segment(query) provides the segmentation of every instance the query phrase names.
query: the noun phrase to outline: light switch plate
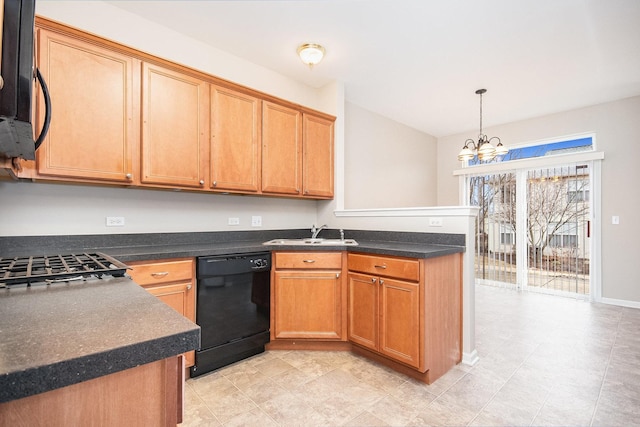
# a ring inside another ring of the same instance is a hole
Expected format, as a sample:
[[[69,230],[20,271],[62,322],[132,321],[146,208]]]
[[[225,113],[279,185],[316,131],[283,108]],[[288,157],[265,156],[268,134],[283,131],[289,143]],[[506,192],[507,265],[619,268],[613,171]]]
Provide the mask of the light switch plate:
[[[260,216],[252,216],[252,220],[251,225],[254,227],[258,227],[262,226],[262,217]]]
[[[228,219],[228,225],[239,225],[240,223],[240,219],[236,217],[231,217],[229,218]]]

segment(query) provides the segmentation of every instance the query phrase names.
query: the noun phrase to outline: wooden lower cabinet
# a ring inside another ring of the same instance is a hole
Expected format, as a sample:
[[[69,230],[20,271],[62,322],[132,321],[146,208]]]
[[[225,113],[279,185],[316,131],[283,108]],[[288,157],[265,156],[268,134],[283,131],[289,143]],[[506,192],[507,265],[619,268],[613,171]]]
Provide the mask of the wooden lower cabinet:
[[[132,269],[127,272],[134,281],[188,319],[195,323],[195,263],[193,258],[174,259],[147,261],[136,261],[127,263]],[[195,352],[191,351],[184,354],[186,367],[194,366],[195,361]]]
[[[12,401],[0,404],[0,425],[16,427],[81,426],[174,426],[182,422],[184,389],[182,356],[178,356],[161,360],[72,385]]]
[[[272,273],[271,340],[290,339],[340,341],[346,341],[345,279],[342,270],[342,259],[344,255],[340,252],[275,252]]]
[[[349,339],[353,342],[386,355],[406,364],[419,368],[420,354],[419,284],[354,273],[350,273],[348,281],[349,285]]]
[[[420,259],[348,253],[348,338],[355,350],[363,349],[364,354],[428,383],[433,382],[461,360],[462,325],[461,320],[461,253],[426,259]]]
[[[420,322],[419,287],[418,283],[413,283],[368,275],[349,273],[349,341],[358,344],[416,368],[420,368],[421,327]]]

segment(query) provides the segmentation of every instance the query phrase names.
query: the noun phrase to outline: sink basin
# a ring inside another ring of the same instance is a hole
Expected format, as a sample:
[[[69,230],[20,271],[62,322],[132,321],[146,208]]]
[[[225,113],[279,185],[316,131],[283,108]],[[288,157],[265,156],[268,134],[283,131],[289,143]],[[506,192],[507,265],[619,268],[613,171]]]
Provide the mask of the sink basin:
[[[316,239],[308,238],[304,238],[302,239],[274,239],[263,243],[263,245],[288,246],[355,246],[359,244],[353,239],[332,239],[314,238]]]

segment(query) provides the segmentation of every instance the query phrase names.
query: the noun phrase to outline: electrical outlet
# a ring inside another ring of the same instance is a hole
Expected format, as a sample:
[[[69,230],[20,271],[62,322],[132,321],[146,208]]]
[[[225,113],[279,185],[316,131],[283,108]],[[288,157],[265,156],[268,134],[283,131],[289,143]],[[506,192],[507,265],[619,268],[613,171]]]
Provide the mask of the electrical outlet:
[[[125,218],[123,217],[106,217],[106,226],[109,227],[121,227],[125,225]]]
[[[240,222],[239,218],[235,217],[232,217],[228,218],[228,225],[239,225],[240,223]]]
[[[252,216],[252,220],[251,225],[254,227],[261,227],[262,225],[262,217],[260,216]]]
[[[433,218],[429,218],[429,226],[438,227],[442,227],[443,223],[443,221],[441,217],[431,217]]]

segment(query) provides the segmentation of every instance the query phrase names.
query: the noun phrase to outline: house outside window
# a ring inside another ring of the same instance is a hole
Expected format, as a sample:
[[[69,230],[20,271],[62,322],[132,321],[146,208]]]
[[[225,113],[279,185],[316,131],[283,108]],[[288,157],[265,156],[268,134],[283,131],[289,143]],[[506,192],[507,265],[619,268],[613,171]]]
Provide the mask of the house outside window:
[[[568,202],[572,203],[585,202],[589,201],[589,185],[588,180],[584,179],[578,180],[570,180],[567,184],[567,190]]]
[[[578,228],[577,223],[566,223],[562,224],[552,223],[549,226],[548,237],[549,235],[549,246],[555,248],[574,248],[578,247]]]

